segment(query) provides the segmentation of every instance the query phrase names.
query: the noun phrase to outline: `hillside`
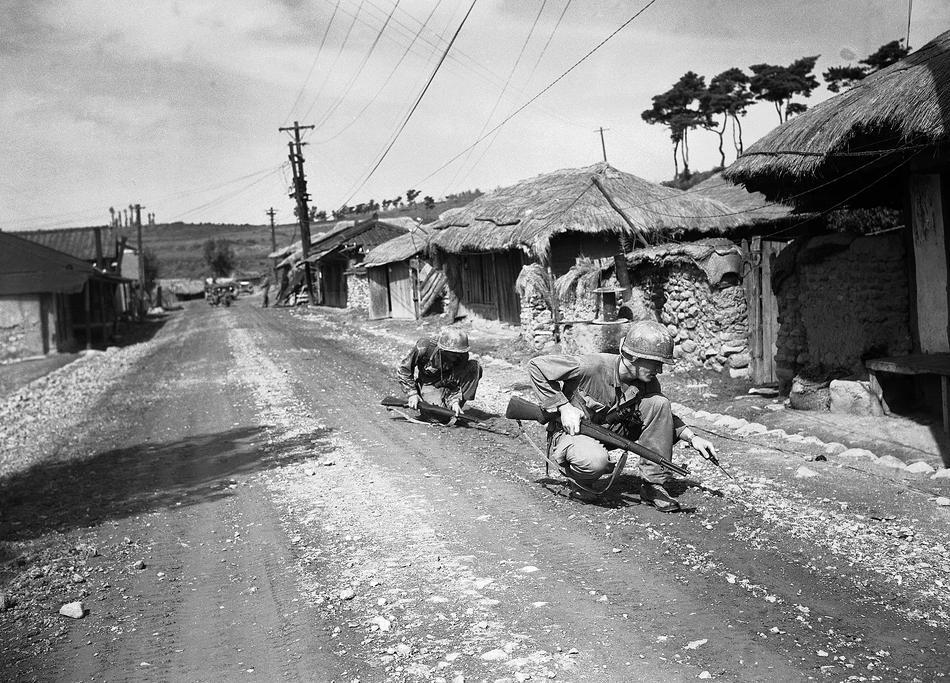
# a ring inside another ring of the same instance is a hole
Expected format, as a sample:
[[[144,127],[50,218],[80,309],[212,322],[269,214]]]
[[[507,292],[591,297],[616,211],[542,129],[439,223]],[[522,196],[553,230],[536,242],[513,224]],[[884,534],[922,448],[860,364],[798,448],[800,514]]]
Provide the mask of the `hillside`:
[[[203,259],[203,244],[210,239],[222,239],[230,241],[237,258],[237,270],[239,274],[261,273],[271,266],[266,256],[271,250],[270,224],[254,225],[212,224],[207,223],[191,224],[178,222],[143,226],[143,243],[146,249],[151,249],[158,258],[161,278],[202,278],[208,275],[208,269]],[[432,210],[426,210],[422,204],[379,213],[380,219],[408,216],[427,222],[435,220],[442,211],[465,204],[459,201],[438,202]],[[279,247],[287,245],[300,238],[296,224],[282,224],[275,227],[276,242]],[[336,221],[311,224],[312,235],[328,230]],[[130,244],[135,245],[135,231],[124,228],[121,233],[128,236]],[[371,214],[348,216],[346,220],[363,220]]]

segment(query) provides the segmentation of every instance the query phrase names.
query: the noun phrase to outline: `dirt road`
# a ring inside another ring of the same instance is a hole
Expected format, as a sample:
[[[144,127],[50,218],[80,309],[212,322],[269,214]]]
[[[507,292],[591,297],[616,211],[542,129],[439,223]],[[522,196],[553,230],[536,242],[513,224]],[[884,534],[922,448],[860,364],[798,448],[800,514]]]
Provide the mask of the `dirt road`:
[[[69,424],[46,432],[30,426],[32,467],[20,466],[1,480],[0,567],[8,608],[0,614],[2,680],[492,680],[632,681],[637,680],[935,680],[950,670],[946,628],[950,555],[944,546],[948,521],[931,511],[924,495],[858,476],[839,483],[830,468],[821,472],[834,491],[790,475],[799,464],[761,440],[725,446],[741,487],[694,463],[705,486],[689,488],[681,498],[694,512],[665,516],[625,495],[606,506],[581,505],[535,483],[543,474],[537,458],[519,438],[477,430],[427,427],[390,419],[377,399],[396,390],[390,368],[407,341],[381,329],[344,324],[326,312],[307,314],[252,308],[243,301],[227,310],[195,305],[172,317],[146,349],[122,357],[128,367],[94,391]],[[489,359],[478,403],[495,414],[509,392],[526,389],[519,369]],[[80,621],[57,615],[61,604],[81,599],[88,613]],[[496,430],[513,430],[501,417],[490,422]],[[635,491],[634,470],[620,488]]]

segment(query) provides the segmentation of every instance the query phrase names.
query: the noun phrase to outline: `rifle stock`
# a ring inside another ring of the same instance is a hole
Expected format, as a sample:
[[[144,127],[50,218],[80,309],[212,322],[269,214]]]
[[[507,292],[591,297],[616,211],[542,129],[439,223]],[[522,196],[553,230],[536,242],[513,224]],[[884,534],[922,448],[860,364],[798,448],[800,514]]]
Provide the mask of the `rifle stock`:
[[[594,439],[611,448],[617,448],[634,453],[642,458],[660,466],[673,473],[683,477],[688,476],[688,470],[684,467],[663,459],[658,453],[629,439],[616,434],[603,426],[594,424],[587,420],[581,420],[579,433]],[[535,421],[543,424],[547,424],[552,421],[558,421],[557,415],[545,411],[538,405],[521,398],[512,396],[506,410],[506,417],[510,419]]]

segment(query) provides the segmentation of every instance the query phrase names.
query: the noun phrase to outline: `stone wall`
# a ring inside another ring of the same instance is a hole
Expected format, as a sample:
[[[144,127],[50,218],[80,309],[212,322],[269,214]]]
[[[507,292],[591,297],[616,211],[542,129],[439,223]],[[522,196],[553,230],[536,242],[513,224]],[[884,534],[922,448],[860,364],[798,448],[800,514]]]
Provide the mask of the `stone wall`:
[[[353,270],[347,271],[346,275],[347,283],[347,302],[346,307],[352,309],[356,308],[368,310],[369,304],[369,286],[367,277],[364,269],[359,271]]]
[[[743,378],[749,375],[748,323],[747,306],[744,289],[736,284],[717,288],[711,287],[704,270],[688,262],[673,261],[663,265],[640,267],[630,273],[635,292],[662,323],[667,325],[675,340],[674,355],[679,367],[706,368],[719,373],[727,368],[732,377]]]
[[[18,295],[0,296],[0,362],[4,362],[44,354],[46,349],[44,348],[41,294]]]
[[[674,355],[679,367],[707,368],[717,372],[727,369],[732,377],[747,377],[749,373],[748,322],[744,289],[740,286],[710,287],[705,270],[688,261],[672,260],[658,264],[641,264],[629,272],[633,289],[632,301],[625,302],[636,319],[655,318],[667,325],[675,339]],[[601,320],[598,297],[581,286],[580,291],[571,301],[561,301],[559,320],[568,322],[560,326],[560,348],[567,353],[616,352],[628,326],[624,323],[608,324],[582,324],[568,321]],[[522,337],[537,350],[551,351],[555,347],[554,321],[547,298],[541,291],[541,277],[519,277]],[[606,270],[603,285],[616,285],[616,279]],[[524,269],[539,267],[531,264]]]
[[[848,234],[826,235],[794,242],[781,253],[776,261],[773,289],[778,299],[780,329],[778,335],[776,364],[782,390],[788,391],[796,374],[818,382],[843,377],[866,379],[865,358],[908,354],[912,349],[909,322],[909,294],[906,250],[899,234],[891,233],[886,235],[860,237]]]

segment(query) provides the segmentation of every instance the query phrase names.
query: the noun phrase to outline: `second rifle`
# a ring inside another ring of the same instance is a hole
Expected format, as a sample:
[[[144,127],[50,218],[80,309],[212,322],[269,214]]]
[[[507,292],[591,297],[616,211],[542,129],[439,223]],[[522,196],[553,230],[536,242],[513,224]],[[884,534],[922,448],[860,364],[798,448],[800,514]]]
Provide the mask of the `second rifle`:
[[[659,466],[670,472],[682,477],[689,476],[689,471],[685,467],[664,459],[657,453],[651,449],[619,435],[600,425],[594,424],[587,420],[581,420],[579,433],[594,439],[600,442],[609,448],[617,448],[634,453],[642,458]],[[506,410],[506,417],[510,419],[535,421],[544,424],[558,421],[557,415],[545,411],[538,405],[524,399],[512,396]]]

